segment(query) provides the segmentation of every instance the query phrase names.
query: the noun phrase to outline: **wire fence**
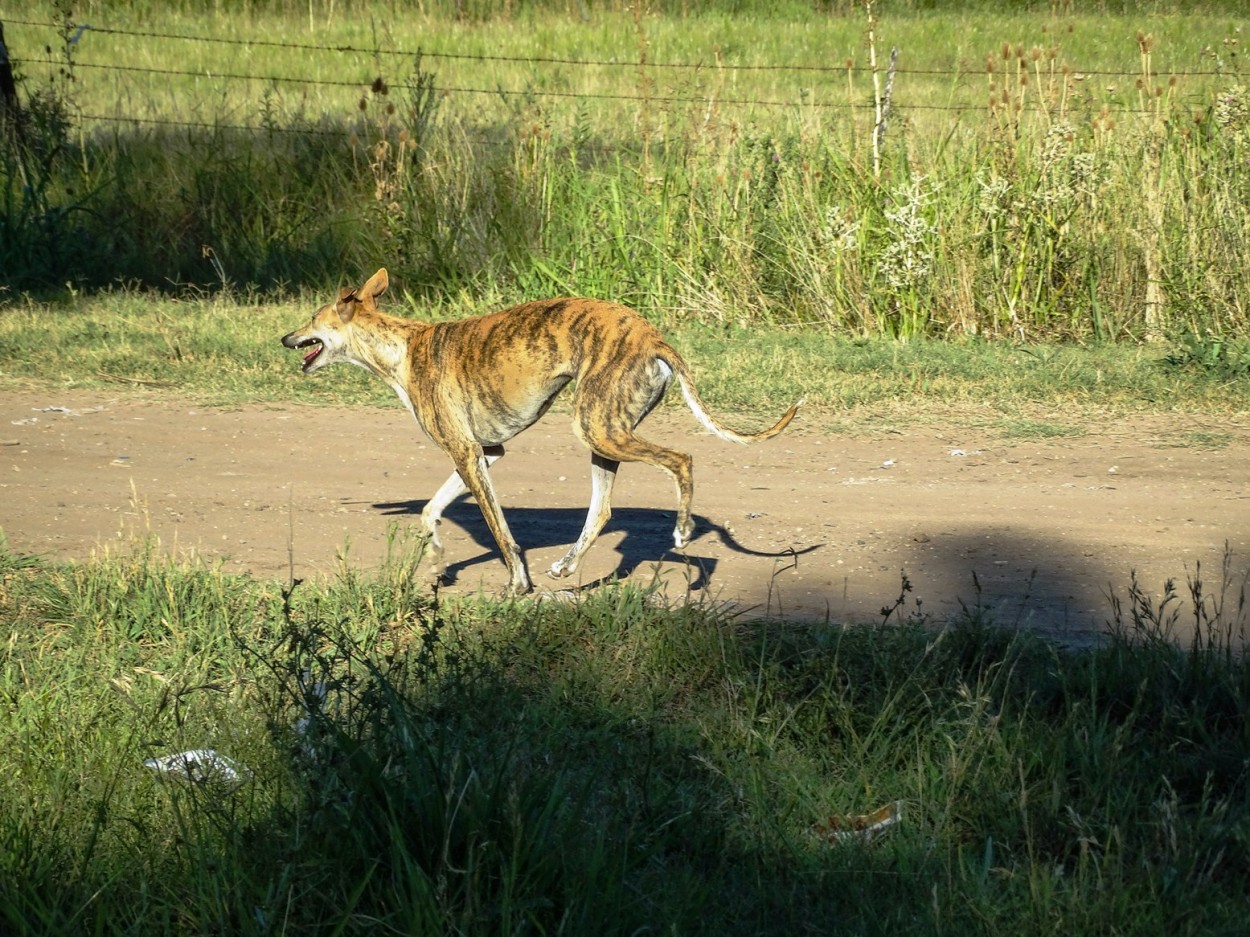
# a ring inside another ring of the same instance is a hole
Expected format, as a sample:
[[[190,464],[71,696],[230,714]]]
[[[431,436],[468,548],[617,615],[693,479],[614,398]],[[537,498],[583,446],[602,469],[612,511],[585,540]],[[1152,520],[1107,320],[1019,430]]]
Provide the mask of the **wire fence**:
[[[89,61],[77,53],[84,35],[94,33],[130,40],[173,42],[368,57],[376,72],[389,69],[381,63],[398,59],[520,66],[535,72],[550,68],[626,70],[645,77],[652,70],[662,73],[688,72],[695,78],[773,73],[847,82],[838,99],[820,99],[806,87],[783,99],[754,96],[725,96],[719,86],[677,93],[638,90],[558,89],[527,84],[522,88],[458,83],[435,84],[431,90],[443,96],[485,96],[500,99],[546,99],[633,103],[660,106],[706,106],[748,108],[872,111],[876,105],[871,95],[846,89],[857,79],[886,70],[848,60],[836,65],[755,62],[655,61],[645,58],[606,59],[488,54],[329,43],[323,44],[273,39],[199,35],[168,31],[116,28],[91,24],[8,18],[4,23],[49,31],[66,51],[60,60],[53,55],[54,43],[43,43],[43,56],[23,56],[9,51],[14,65],[51,75],[59,69],[184,81],[214,81],[269,87],[296,86],[365,92],[381,78],[344,79],[318,76],[223,70],[207,67],[161,67],[121,61]],[[313,126],[286,127],[201,120],[169,115],[84,111],[77,115],[82,121],[173,127],[310,134],[342,132]],[[986,87],[988,66],[983,59],[978,65],[918,68],[901,65],[892,70],[898,76],[942,81],[948,90],[960,89],[967,99]],[[1043,76],[1055,83],[1141,80],[1141,70],[1058,67],[1051,56]],[[918,101],[898,99],[894,105],[913,112],[985,113],[989,108],[984,92],[971,100]],[[1227,78],[1221,68],[1170,70],[1165,73],[1170,84],[1182,78],[1205,82]],[[1121,113],[1155,113],[1156,109],[1123,101],[1116,108]],[[1027,110],[1042,110],[1046,106],[1034,95]],[[1027,53],[1020,47],[1009,52],[1023,59]],[[414,86],[401,81],[393,86],[412,91]]]
[[[531,65],[563,65],[579,67],[638,68],[640,64],[656,69],[717,70],[728,72],[805,72],[843,75],[849,71],[862,73],[871,69],[861,64],[840,65],[704,62],[679,62],[591,59],[539,56],[522,56],[437,52],[420,49],[393,49],[336,44],[319,44],[250,38],[246,39],[102,27],[89,24],[74,24],[76,33],[91,31],[109,35],[262,48],[277,48],[298,51],[347,53],[354,54],[436,58],[483,62],[506,62]],[[956,68],[910,68],[902,66],[896,69],[896,74],[956,77],[981,73],[977,70]],[[1224,77],[1225,71],[1218,69],[1170,69],[1167,74],[1182,77]],[[1139,70],[1077,69],[1078,74],[1100,77],[1138,77]],[[62,31],[65,25],[44,21],[10,19],[6,23]]]

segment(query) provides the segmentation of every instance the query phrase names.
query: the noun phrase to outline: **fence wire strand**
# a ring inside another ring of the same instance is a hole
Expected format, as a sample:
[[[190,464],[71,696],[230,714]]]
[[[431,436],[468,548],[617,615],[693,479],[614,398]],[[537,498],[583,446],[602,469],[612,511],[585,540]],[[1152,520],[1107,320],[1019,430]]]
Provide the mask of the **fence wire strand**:
[[[317,44],[254,38],[240,39],[231,37],[195,35],[158,31],[125,29],[84,24],[72,24],[78,34],[89,31],[110,35],[254,47],[376,56],[381,55],[486,62],[584,67],[638,68],[641,63],[636,59],[580,59],[544,56],[518,56],[430,51],[423,49],[387,49],[380,47],[369,48],[342,44]],[[857,64],[830,65],[755,63],[660,62],[646,61],[646,68],[704,71],[776,72],[821,73],[833,75],[870,72],[872,68]],[[975,66],[944,68],[910,68],[904,65],[896,69],[896,74],[959,77],[984,74],[984,63],[979,61]],[[1138,77],[1140,72],[1125,70],[1071,69],[1074,74],[1096,77],[1117,78]],[[1224,73],[1218,70],[1182,70],[1168,70],[1167,75],[1181,77],[1221,77]],[[50,29],[61,33],[65,24],[7,18],[6,23]]]
[[[90,32],[128,38],[165,40],[368,56],[374,61],[380,56],[504,63],[534,66],[641,68],[645,64],[637,60],[580,59],[548,56],[495,55],[372,48],[341,44],[318,44],[259,38],[239,38],[18,19],[6,19],[6,23],[56,31],[65,43],[77,47],[83,35]],[[476,95],[502,98],[565,99],[646,103],[661,106],[704,106],[871,110],[874,106],[870,100],[818,100],[811,89],[798,90],[792,100],[775,100],[747,97],[721,97],[715,90],[696,95],[507,88],[448,84],[432,88],[439,95]],[[291,85],[356,88],[365,94],[378,79],[375,75],[357,80],[176,68],[73,60],[71,68],[163,77],[263,83],[270,86]],[[91,122],[217,131],[330,135],[350,132],[350,128],[281,127],[114,114],[80,113],[78,117]],[[782,72],[844,77],[872,70],[849,61],[841,66],[757,63],[646,62],[646,69],[690,70],[696,72]],[[897,99],[893,105],[901,112],[985,113],[991,110],[987,103],[910,103]],[[898,75],[939,76],[965,84],[986,76],[984,64],[979,68],[896,68]],[[1058,80],[1137,77],[1137,72],[1071,68],[1048,75]],[[50,57],[44,58],[11,56],[15,65],[66,68],[70,63]],[[1167,76],[1218,76],[1216,71],[1170,71]],[[1040,113],[1045,107],[1031,102],[1022,109],[1022,113]],[[1116,110],[1126,113],[1152,113],[1147,109],[1124,106]],[[412,91],[414,86],[395,81],[389,86]]]

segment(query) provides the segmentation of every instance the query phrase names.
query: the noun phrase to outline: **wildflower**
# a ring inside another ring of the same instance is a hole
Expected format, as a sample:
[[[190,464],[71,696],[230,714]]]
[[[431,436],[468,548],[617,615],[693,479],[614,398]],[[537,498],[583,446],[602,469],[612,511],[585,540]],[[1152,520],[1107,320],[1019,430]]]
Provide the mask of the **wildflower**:
[[[1250,91],[1243,85],[1236,83],[1217,96],[1214,115],[1217,125],[1223,129],[1235,132],[1242,130],[1250,129]]]
[[[976,180],[980,188],[978,199],[978,208],[986,217],[993,218],[1002,216],[1006,211],[1007,198],[1010,186],[1006,178],[998,176],[988,179],[983,176],[979,175]]]
[[[895,206],[884,213],[890,228],[891,240],[882,252],[879,270],[890,291],[898,295],[918,289],[930,273],[935,259],[934,244],[938,228],[923,214],[930,195],[924,188],[925,177],[921,176],[904,184],[896,194]]]
[[[843,210],[837,206],[832,206],[826,209],[820,229],[820,235],[830,253],[837,254],[854,250],[857,246],[860,223],[845,217]]]

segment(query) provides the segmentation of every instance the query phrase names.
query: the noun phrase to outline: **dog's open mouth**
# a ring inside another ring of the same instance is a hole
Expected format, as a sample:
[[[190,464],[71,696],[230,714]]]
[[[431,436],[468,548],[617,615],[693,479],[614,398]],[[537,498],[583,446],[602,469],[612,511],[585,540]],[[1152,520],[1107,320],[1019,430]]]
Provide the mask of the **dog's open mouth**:
[[[325,348],[321,341],[315,338],[308,338],[299,342],[295,347],[299,349],[309,349],[303,358],[303,368],[306,372]]]

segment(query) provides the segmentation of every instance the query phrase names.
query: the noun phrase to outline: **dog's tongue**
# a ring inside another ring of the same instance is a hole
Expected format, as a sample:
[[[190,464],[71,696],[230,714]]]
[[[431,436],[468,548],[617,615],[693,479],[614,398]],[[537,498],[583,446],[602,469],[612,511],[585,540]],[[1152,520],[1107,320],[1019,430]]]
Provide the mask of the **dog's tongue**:
[[[303,363],[307,365],[320,354],[323,346],[319,344],[313,346],[311,350],[303,357]]]

